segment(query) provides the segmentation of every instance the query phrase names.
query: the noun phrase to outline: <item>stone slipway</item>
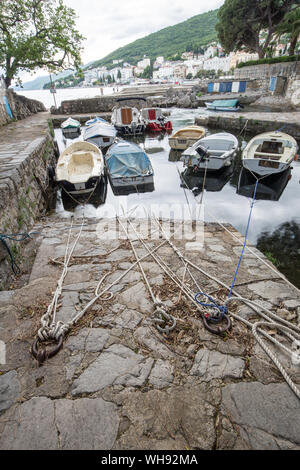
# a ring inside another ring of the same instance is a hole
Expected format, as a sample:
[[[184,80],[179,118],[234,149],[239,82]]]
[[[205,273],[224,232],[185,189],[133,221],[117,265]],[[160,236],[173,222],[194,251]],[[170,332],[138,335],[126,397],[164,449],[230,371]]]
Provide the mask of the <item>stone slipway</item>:
[[[296,111],[286,112],[263,112],[243,111],[239,112],[215,112],[211,111],[204,116],[199,116],[195,118],[195,124],[237,132],[243,131],[255,134],[276,130],[282,128],[282,131],[292,135],[296,140],[300,141],[300,112]]]
[[[143,266],[151,284],[168,309],[178,319],[176,329],[167,337],[158,333],[152,324],[153,305],[137,266],[112,289],[114,296],[110,301],[98,301],[65,339],[64,348],[39,368],[28,351],[39,326],[40,316],[44,313],[61,272],[61,265],[54,262],[62,259],[68,233],[68,222],[48,217],[46,224],[34,227],[43,233],[28,285],[14,291],[0,292],[0,339],[6,344],[6,363],[0,367],[0,449],[126,449],[177,450],[192,449],[300,449],[300,402],[241,322],[235,321],[231,332],[223,337],[212,335],[206,330],[192,304],[178,299],[178,292],[152,259],[145,259]],[[126,240],[104,240],[103,235],[106,221],[88,220],[72,258],[58,307],[58,319],[69,321],[93,296],[95,287],[102,276],[108,273],[105,283],[110,283],[129,267],[134,260],[130,246]],[[241,295],[258,300],[278,314],[296,324],[300,322],[300,299],[297,293],[250,253],[246,252],[237,280],[236,289]],[[176,246],[190,259],[226,283],[230,283],[241,248],[237,240],[215,224],[205,224],[204,248],[198,243],[176,240]],[[166,244],[158,252],[179,276],[183,277],[184,267],[171,248]],[[222,294],[217,284],[194,271],[195,279],[204,290],[219,298]],[[279,355],[295,382],[300,384],[300,371],[287,356]],[[238,305],[235,310],[246,319],[256,318],[248,307]],[[135,242],[139,257],[146,251]],[[231,226],[227,226],[238,238],[243,239]],[[159,240],[149,240],[153,248]],[[74,228],[72,239],[78,231]]]

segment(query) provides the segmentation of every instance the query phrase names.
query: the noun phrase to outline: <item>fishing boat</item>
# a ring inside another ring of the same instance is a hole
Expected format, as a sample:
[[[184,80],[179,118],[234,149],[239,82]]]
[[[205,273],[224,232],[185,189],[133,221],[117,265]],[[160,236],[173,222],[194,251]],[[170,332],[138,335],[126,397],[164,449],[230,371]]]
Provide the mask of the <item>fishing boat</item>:
[[[92,118],[85,122],[85,126],[89,126],[92,125],[96,123],[104,123],[108,124],[107,120],[104,119],[98,116],[94,116],[96,117]]]
[[[172,122],[169,120],[167,120],[162,111],[161,108],[143,108],[141,111],[141,115],[145,123],[147,131],[148,130],[154,132],[168,131],[172,131]]]
[[[272,174],[260,180],[257,187],[255,196],[256,200],[263,200],[278,201],[286,187],[291,178],[291,168],[289,168],[284,171],[279,173]],[[237,194],[247,197],[252,198],[254,194],[256,183],[256,178],[249,171],[242,167],[239,177],[237,189]]]
[[[123,194],[134,191],[139,192],[152,191],[154,188],[154,172],[150,161],[146,153],[136,144],[122,140],[122,141],[113,144],[108,150],[105,157],[108,171],[108,175],[112,189],[115,194]]]
[[[240,110],[243,106],[239,101],[238,99],[234,99],[230,100],[215,100],[212,102],[205,102],[206,107],[208,110],[219,111],[235,112]]]
[[[79,121],[70,117],[69,118],[62,122],[61,127],[63,135],[67,138],[73,138],[79,136],[81,132],[81,128],[80,130],[81,125]]]
[[[122,106],[119,105],[124,101],[135,100],[142,100],[146,101],[146,99],[138,97],[133,97],[129,98],[120,98],[115,101],[119,104],[113,108],[112,113],[111,121],[120,135],[136,135],[144,133],[146,126],[144,120],[142,119],[140,111],[136,107]]]
[[[205,136],[206,131],[202,126],[191,125],[178,130],[173,134],[169,138],[169,144],[172,149],[177,150],[185,150],[196,142],[201,138]]]
[[[116,129],[112,125],[98,121],[93,124],[91,124],[85,128],[83,136],[84,141],[86,141],[96,145],[102,150],[106,150],[109,146],[113,144],[117,133]]]
[[[260,134],[251,139],[243,151],[242,156],[242,162],[244,167],[254,173],[260,176],[264,176],[285,171],[290,165],[293,160],[296,156],[298,148],[296,140],[291,136],[280,131],[273,131]]]
[[[186,167],[192,168],[196,171],[205,169],[213,171],[219,170],[226,166],[230,166],[237,152],[239,145],[237,138],[230,133],[222,132],[220,133],[213,134],[199,140],[192,146],[182,153],[181,159]]]
[[[101,150],[95,145],[88,142],[80,141],[72,144],[64,150],[57,161],[56,170],[56,181],[63,191],[72,198],[73,195],[77,201],[79,196],[85,196],[89,198],[96,188],[103,198],[105,193],[106,179],[104,159]]]

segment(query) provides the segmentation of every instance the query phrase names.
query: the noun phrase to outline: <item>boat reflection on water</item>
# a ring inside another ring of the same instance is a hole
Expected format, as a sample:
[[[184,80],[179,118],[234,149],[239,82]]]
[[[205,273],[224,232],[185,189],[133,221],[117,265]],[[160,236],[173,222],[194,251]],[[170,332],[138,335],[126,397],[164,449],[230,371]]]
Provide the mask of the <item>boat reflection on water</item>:
[[[73,196],[65,192],[63,188],[61,190],[61,199],[63,206],[64,210],[71,211],[75,210],[77,206],[86,204],[90,204],[97,208],[101,205],[105,203],[107,195],[107,177],[105,177],[105,181],[102,182],[102,184],[98,184],[93,193],[86,195],[79,195],[77,194]]]
[[[199,195],[202,192],[204,180],[205,179],[204,190],[211,192],[216,192],[221,191],[228,181],[229,181],[234,169],[234,164],[231,164],[229,167],[225,167],[218,171],[211,172],[207,172],[205,177],[205,172],[195,171],[191,168],[186,168],[182,173],[182,180],[186,183],[181,184],[181,187],[186,187],[191,190],[195,196]]]
[[[172,162],[176,162],[181,160],[180,159],[182,154],[182,152],[178,150],[171,149],[169,153],[168,161]]]
[[[136,194],[149,192],[153,192],[155,188],[153,183],[150,183],[146,184],[137,186],[133,186],[133,185],[122,188],[117,188],[111,185],[112,191],[115,196],[122,196],[132,194]]]
[[[263,200],[278,201],[291,178],[291,169],[289,168],[283,172],[274,174],[273,174],[264,178],[259,182],[256,193],[256,200]],[[237,190],[237,194],[247,197],[253,197],[256,181],[255,177],[246,169],[242,167],[239,177],[238,185]]]

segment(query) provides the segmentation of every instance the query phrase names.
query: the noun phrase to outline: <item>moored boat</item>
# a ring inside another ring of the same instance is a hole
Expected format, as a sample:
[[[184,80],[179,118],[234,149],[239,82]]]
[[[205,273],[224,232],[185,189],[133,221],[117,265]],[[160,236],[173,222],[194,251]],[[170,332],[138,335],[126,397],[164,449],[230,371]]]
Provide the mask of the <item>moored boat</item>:
[[[221,132],[207,136],[197,141],[194,145],[190,147],[182,153],[181,159],[186,167],[194,168],[194,170],[219,170],[225,166],[230,166],[237,152],[239,145],[237,138],[233,135],[225,132]]]
[[[219,111],[235,112],[240,110],[243,106],[239,101],[238,99],[233,99],[229,100],[215,100],[212,102],[205,102],[206,107],[208,110]]]
[[[207,130],[201,126],[192,125],[185,127],[178,130],[173,134],[169,138],[169,144],[172,149],[177,150],[184,150],[191,146],[201,138],[205,136]]]
[[[119,104],[113,108],[112,113],[111,121],[114,126],[120,135],[136,135],[144,133],[145,129],[145,123],[141,116],[140,111],[136,107],[124,106],[119,105],[124,101],[135,100],[142,100],[147,101],[143,98],[137,97],[132,97],[128,98],[120,98],[115,101]]]
[[[94,116],[96,117],[92,118],[85,122],[85,126],[89,126],[92,125],[96,123],[103,123],[108,124],[108,122],[104,119],[98,116]]]
[[[146,153],[136,144],[122,140],[122,141],[113,144],[108,150],[105,157],[108,171],[108,176],[114,193],[118,194],[134,191],[139,192],[152,191],[154,188],[154,172],[150,161]]]
[[[61,127],[63,135],[68,138],[69,136],[75,138],[73,137],[79,136],[81,132],[80,128],[81,126],[79,121],[70,117],[64,121],[62,122]]]
[[[98,121],[94,122],[96,123],[90,125],[85,128],[83,137],[84,141],[92,143],[96,145],[103,150],[112,145],[114,141],[117,134],[116,129],[112,125]]]
[[[147,131],[148,130],[154,132],[168,131],[172,131],[172,122],[169,120],[167,120],[162,111],[161,108],[143,108],[141,111],[141,115],[145,123]]]
[[[89,197],[97,189],[105,193],[106,178],[104,160],[101,150],[92,143],[80,141],[81,142],[75,142],[65,149],[58,159],[56,167],[56,181],[57,183],[67,195],[78,197],[79,196],[85,196]]]
[[[244,167],[254,173],[260,176],[264,176],[285,171],[290,165],[296,156],[298,148],[296,140],[291,136],[280,131],[273,131],[260,134],[251,139],[243,151],[242,156],[242,162]]]

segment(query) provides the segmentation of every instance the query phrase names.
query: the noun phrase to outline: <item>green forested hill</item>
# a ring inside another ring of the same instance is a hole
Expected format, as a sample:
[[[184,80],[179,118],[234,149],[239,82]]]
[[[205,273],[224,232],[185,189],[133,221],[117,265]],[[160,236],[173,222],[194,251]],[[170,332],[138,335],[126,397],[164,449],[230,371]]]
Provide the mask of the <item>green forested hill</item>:
[[[217,34],[215,28],[217,21],[217,15],[218,9],[197,15],[183,22],[173,26],[165,28],[157,32],[135,41],[111,53],[102,59],[93,63],[89,68],[104,65],[111,65],[113,60],[118,60],[122,59],[134,65],[138,61],[143,58],[144,54],[154,59],[158,56],[170,57],[178,53],[184,52],[187,50],[195,49],[207,44],[217,39]]]

